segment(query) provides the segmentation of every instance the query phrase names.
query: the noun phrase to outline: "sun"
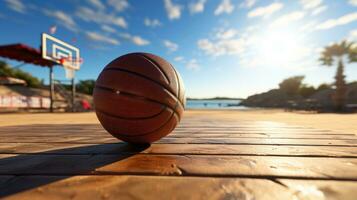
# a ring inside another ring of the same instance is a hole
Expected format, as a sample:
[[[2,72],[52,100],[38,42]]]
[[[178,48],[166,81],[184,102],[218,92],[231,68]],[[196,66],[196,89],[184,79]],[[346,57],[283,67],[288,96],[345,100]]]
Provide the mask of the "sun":
[[[287,29],[271,29],[264,32],[258,37],[257,50],[257,58],[262,62],[267,65],[274,65],[278,67],[282,67],[291,64],[296,64],[302,57],[306,55],[307,51],[307,48],[303,39],[301,35],[296,32],[291,31]]]

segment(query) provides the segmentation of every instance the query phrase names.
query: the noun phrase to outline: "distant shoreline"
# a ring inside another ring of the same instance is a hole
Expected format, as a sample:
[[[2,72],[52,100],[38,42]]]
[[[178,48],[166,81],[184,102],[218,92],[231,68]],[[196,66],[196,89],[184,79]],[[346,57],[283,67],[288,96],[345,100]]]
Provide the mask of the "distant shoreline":
[[[221,97],[205,98],[189,98],[188,96],[187,100],[244,100],[244,98],[235,98],[225,97]]]

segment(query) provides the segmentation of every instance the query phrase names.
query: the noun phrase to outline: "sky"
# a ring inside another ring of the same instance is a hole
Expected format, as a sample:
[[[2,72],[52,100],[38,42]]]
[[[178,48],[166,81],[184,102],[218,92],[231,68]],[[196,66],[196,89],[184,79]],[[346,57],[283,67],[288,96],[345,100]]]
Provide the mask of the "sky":
[[[220,96],[242,98],[278,87],[278,83],[291,76],[304,75],[306,84],[317,86],[322,83],[332,83],[337,68],[322,66],[318,59],[323,48],[333,43],[345,40],[357,42],[357,0],[149,0],[21,0],[0,0],[0,45],[22,43],[38,48],[41,44],[40,37],[41,33],[49,31],[51,27],[56,27],[56,32],[52,35],[79,48],[84,61],[80,70],[76,72],[76,80],[96,79],[101,71],[111,60],[130,52],[149,52],[160,56],[169,61],[179,72],[183,78],[188,97],[202,98]],[[26,64],[22,69],[48,82],[48,69]],[[347,81],[357,81],[357,64],[346,63]],[[55,67],[55,78],[64,79],[64,68]],[[4,59],[14,66],[20,63]]]

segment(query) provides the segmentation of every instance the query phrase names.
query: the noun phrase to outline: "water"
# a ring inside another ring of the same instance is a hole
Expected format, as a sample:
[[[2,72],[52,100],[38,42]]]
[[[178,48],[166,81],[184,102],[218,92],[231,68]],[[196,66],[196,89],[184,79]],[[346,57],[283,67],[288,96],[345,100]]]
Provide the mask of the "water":
[[[189,109],[247,109],[247,107],[237,105],[240,103],[240,100],[187,100],[186,107]]]

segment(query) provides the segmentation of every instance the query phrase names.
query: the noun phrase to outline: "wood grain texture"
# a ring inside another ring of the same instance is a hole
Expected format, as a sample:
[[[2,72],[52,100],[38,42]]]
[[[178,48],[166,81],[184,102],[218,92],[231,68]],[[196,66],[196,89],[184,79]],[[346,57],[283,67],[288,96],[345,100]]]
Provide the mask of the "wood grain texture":
[[[313,146],[338,146],[353,147],[357,147],[357,140],[352,140],[348,139],[344,140],[322,139],[295,139],[255,138],[171,138],[167,137],[160,140],[155,143],[168,144],[244,144],[267,145],[290,145]],[[38,137],[34,136],[24,137],[19,137],[15,136],[13,137],[0,137],[0,143],[16,143],[20,142],[27,143],[63,143],[86,144],[93,144],[118,143],[120,140],[110,137],[97,137],[99,138],[88,136],[74,136],[52,137]]]
[[[86,114],[87,120],[80,119],[81,114],[63,115],[27,115],[30,122],[8,122],[0,115],[0,198],[13,199],[162,199],[318,199],[356,199],[357,193],[357,137],[355,131],[328,129],[324,126],[317,128],[295,124],[286,124],[279,121],[260,121],[253,118],[248,120],[232,111],[187,111],[179,126],[168,136],[151,145],[133,146],[120,141],[110,136],[92,117],[93,113]],[[9,114],[9,120],[15,119]]]
[[[357,180],[357,159],[351,158],[315,158],[300,157],[250,156],[221,156],[189,155],[144,155],[142,154],[130,155],[27,155],[2,154],[0,157],[0,174],[9,175],[15,174],[20,175],[42,174],[43,175],[65,175],[88,174],[137,174],[160,175],[212,176],[237,177],[241,176],[258,177],[295,177],[327,179],[334,179]]]
[[[310,199],[319,200],[332,199],[355,200],[357,185],[355,182],[347,181],[326,181],[304,180],[278,179],[278,183],[270,180],[258,179],[236,178],[167,177],[145,176],[107,176],[86,176],[60,177],[61,180],[16,194],[8,196],[6,199],[27,199],[30,197],[36,199],[119,199],[157,199],[159,195],[161,199],[204,199],[272,199],[276,200],[299,199]],[[0,180],[5,179],[13,179],[10,183],[4,185],[0,183],[1,188],[0,193],[13,193],[14,184],[18,187],[26,187],[28,182],[38,183],[40,185],[44,182],[54,181],[59,179],[59,177],[47,176],[35,176],[1,177],[0,175]]]
[[[138,176],[76,176],[69,178],[64,177],[63,180],[23,192],[16,195],[10,196],[6,199],[25,199],[30,197],[34,199],[128,199],[180,199],[184,200],[189,199],[279,199],[292,199],[295,195],[284,187],[269,180],[221,178],[169,177]],[[12,192],[13,185],[17,185],[21,186],[27,182],[40,182],[44,179],[55,179],[58,177],[44,176],[32,176],[30,177],[19,177],[13,180],[11,184],[4,187],[0,192],[7,193]]]
[[[36,145],[33,143],[0,143],[0,154],[58,154],[62,155],[85,154],[119,154],[134,154],[132,153],[149,154],[194,155],[243,155],[276,156],[289,156],[312,157],[344,157],[357,158],[357,147],[336,147],[332,148],[327,146],[300,146],[254,145],[236,145],[214,144],[158,144],[160,143],[153,144],[144,149],[139,149],[129,146],[124,143],[108,144],[84,144],[62,143],[36,143]]]

